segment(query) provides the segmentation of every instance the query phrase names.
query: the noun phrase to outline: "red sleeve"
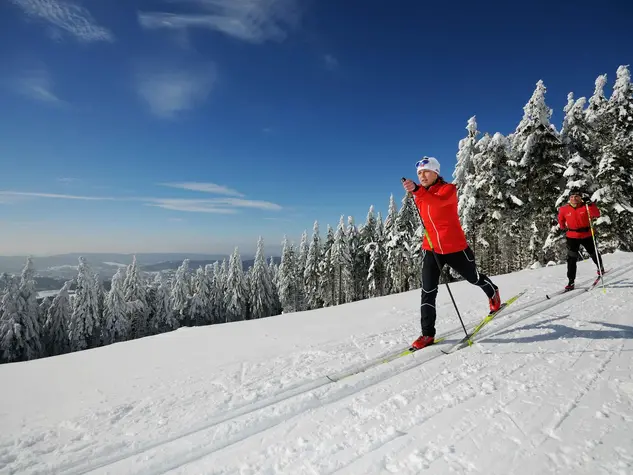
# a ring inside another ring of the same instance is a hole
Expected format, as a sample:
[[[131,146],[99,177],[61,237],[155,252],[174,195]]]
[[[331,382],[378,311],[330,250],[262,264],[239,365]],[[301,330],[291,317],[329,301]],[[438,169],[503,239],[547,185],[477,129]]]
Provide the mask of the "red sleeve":
[[[562,229],[566,229],[566,222],[563,211],[564,209],[564,207],[559,208],[558,219],[559,227]]]
[[[592,218],[596,218],[600,217],[600,212],[596,204],[594,203],[593,203],[589,205],[589,213]]]
[[[446,183],[440,188],[437,193],[428,192],[424,187],[420,187],[415,191],[413,193],[415,200],[436,207],[442,207],[458,203],[457,202],[457,194],[455,185]]]

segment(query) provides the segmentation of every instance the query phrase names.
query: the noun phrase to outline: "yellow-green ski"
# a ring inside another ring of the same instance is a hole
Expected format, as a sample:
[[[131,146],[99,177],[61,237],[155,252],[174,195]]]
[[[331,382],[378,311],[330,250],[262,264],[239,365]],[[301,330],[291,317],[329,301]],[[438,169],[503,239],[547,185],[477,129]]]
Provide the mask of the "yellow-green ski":
[[[495,312],[489,314],[485,317],[482,320],[473,330],[473,331],[448,350],[441,350],[446,354],[452,353],[452,352],[467,346],[471,346],[473,343],[473,338],[480,330],[519,298],[527,292],[527,288],[504,302],[501,306],[500,309]]]

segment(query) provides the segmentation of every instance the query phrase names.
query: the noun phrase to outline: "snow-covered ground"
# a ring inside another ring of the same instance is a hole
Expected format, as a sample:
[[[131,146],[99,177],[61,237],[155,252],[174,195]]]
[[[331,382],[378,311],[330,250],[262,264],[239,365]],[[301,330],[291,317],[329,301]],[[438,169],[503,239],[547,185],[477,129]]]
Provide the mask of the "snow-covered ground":
[[[633,474],[633,254],[618,253],[604,257],[609,269],[628,262],[628,270],[606,276],[606,293],[600,288],[559,296],[538,306],[500,316],[482,331],[482,338],[473,346],[447,356],[439,351],[449,345],[437,345],[335,382],[325,378],[407,345],[419,334],[419,291],[415,291],[325,309],[202,328],[185,328],[174,332],[64,356],[0,366],[0,473],[199,474],[381,474],[385,473],[576,474]],[[566,284],[564,265],[494,277],[505,298],[527,287],[529,291],[514,306],[515,310]],[[472,324],[486,312],[487,303],[482,290],[463,282],[450,285],[465,320]],[[438,299],[438,332],[454,331],[448,341],[456,342],[461,330],[444,285]],[[592,262],[580,263],[578,281],[590,279],[596,274]],[[543,311],[524,319],[537,307]]]

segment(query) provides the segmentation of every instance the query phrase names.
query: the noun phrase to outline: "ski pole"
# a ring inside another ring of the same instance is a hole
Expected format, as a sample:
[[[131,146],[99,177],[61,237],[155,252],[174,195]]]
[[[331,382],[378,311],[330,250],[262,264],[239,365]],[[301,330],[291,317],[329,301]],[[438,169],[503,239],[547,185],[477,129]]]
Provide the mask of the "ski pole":
[[[442,267],[436,254],[432,243],[429,235],[427,231],[420,211],[417,207],[414,201],[414,206],[418,212],[418,215],[424,228],[424,234],[435,260],[437,266],[439,271],[441,272]],[[466,336],[468,338],[469,336],[459,311],[448,282],[445,282],[447,289],[457,314]],[[402,182],[406,181],[406,178],[402,177]],[[406,193],[411,197],[411,192]]]
[[[590,213],[589,207],[588,203],[585,203],[586,208],[592,236],[594,246],[597,258],[596,258],[598,265],[598,270],[599,270],[602,283],[603,291],[606,295],[606,290],[604,285],[603,270],[600,265],[601,259],[598,249],[596,241],[595,234]]]

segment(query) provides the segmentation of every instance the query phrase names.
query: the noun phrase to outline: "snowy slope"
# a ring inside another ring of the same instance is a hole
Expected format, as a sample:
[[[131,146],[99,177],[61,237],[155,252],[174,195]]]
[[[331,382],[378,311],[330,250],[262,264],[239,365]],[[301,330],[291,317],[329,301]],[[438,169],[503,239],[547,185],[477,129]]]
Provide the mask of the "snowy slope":
[[[418,335],[418,290],[331,308],[209,327],[187,329],[64,356],[0,366],[0,473],[199,474],[380,474],[384,473],[589,474],[633,474],[633,254],[618,253],[604,257],[608,268],[628,264],[628,269],[606,277],[607,289],[563,295],[541,305],[501,316],[482,332],[483,339],[470,348],[445,356],[438,345],[336,382],[324,378],[405,346]],[[505,298],[527,287],[530,291],[515,304],[517,308],[565,285],[565,265],[494,277]],[[450,285],[465,320],[473,324],[488,308],[483,291],[464,282]],[[455,330],[449,341],[458,340],[460,328],[444,285],[438,299],[438,333]],[[596,272],[590,262],[580,263],[578,281],[592,278]],[[533,308],[542,308],[541,313],[522,319]]]

